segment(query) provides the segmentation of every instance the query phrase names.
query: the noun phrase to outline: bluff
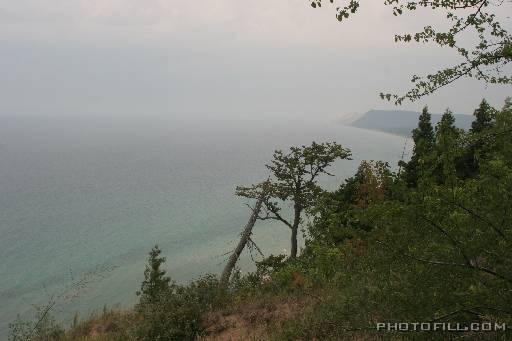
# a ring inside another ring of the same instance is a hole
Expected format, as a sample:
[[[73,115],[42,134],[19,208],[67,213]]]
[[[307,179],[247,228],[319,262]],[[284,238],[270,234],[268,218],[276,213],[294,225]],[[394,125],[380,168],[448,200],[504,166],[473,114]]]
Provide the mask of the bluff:
[[[417,126],[420,113],[412,111],[392,110],[371,110],[348,122],[344,122],[348,125],[360,128],[385,132],[405,136],[411,136],[411,131]],[[474,118],[472,115],[460,114],[454,114],[456,126],[467,131],[469,129]],[[442,114],[432,114],[432,124],[435,125],[440,121]]]

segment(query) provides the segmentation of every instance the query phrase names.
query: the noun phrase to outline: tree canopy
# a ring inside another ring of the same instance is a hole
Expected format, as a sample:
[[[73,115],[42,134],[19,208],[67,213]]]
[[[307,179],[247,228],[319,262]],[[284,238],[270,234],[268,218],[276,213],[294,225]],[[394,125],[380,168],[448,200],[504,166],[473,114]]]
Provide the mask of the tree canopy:
[[[259,220],[273,219],[284,223],[291,231],[291,246],[290,257],[294,259],[297,255],[297,235],[302,213],[313,205],[315,200],[322,191],[318,184],[318,177],[322,175],[333,175],[326,170],[336,159],[349,159],[351,155],[349,150],[334,142],[320,143],[313,142],[310,146],[292,147],[288,153],[279,150],[275,151],[271,163],[265,166],[271,171],[271,176],[265,184],[257,184],[246,187],[240,186],[235,190],[238,196],[254,199],[258,199],[265,186],[266,195],[263,203],[267,214],[259,216]],[[293,216],[290,220],[282,214],[282,204],[287,201],[291,201],[293,205]]]

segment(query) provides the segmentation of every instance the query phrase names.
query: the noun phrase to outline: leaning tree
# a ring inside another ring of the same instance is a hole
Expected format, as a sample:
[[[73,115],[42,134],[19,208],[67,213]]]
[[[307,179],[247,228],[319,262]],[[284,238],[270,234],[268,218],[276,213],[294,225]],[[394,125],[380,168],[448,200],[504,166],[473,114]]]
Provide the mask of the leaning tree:
[[[351,151],[334,142],[322,143],[313,142],[310,146],[292,147],[288,153],[279,150],[275,151],[271,163],[265,166],[270,170],[271,175],[265,187],[266,191],[263,197],[263,213],[258,215],[257,219],[262,220],[274,219],[283,223],[291,230],[291,248],[290,257],[294,259],[297,255],[297,238],[298,230],[304,211],[312,206],[322,190],[318,184],[318,178],[322,175],[332,175],[326,170],[335,161],[339,159],[350,159]],[[236,188],[236,195],[252,199],[262,198],[262,184],[254,184],[247,187],[240,186]],[[293,204],[293,217],[288,218],[282,209],[287,202]]]

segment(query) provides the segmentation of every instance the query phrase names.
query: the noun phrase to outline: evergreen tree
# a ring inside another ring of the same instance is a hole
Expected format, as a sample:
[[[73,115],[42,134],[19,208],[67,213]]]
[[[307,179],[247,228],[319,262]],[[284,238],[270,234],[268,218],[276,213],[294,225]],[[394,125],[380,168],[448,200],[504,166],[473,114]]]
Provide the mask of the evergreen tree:
[[[431,123],[431,115],[428,111],[428,107],[425,106],[419,118],[419,122],[417,128],[413,130],[413,139],[415,143],[415,154],[425,154],[431,152],[434,144],[434,130]]]
[[[511,111],[512,109],[512,97],[508,97],[505,99],[505,103],[502,109],[502,112],[507,112],[507,113]]]
[[[462,132],[455,125],[455,119],[451,111],[448,108],[443,115],[435,130],[435,148],[436,164],[434,168],[434,175],[439,183],[445,183],[448,181],[453,181],[456,174],[455,162],[457,146]]]
[[[405,180],[409,186],[415,186],[420,176],[421,170],[426,167],[425,164],[427,161],[428,157],[432,152],[434,144],[434,130],[431,123],[431,116],[426,105],[419,118],[418,128],[417,126],[412,132],[414,144],[413,154],[410,161],[406,164],[402,164],[405,170],[404,177]]]
[[[475,133],[480,133],[485,130],[491,127],[492,125],[494,114],[494,110],[484,98],[478,108],[474,112],[475,119],[472,123],[471,127],[470,132]]]
[[[161,269],[161,265],[166,261],[165,257],[160,257],[161,251],[156,244],[149,254],[148,263],[144,272],[144,280],[141,285],[141,289],[137,293],[140,298],[141,304],[149,304],[157,302],[163,293],[166,293],[170,287],[170,278],[165,275],[166,271]]]
[[[455,119],[451,111],[448,108],[443,115],[439,123],[437,124],[435,134],[435,141],[437,149],[446,149],[449,147],[453,146],[457,139],[460,135],[460,130],[455,125]]]
[[[489,129],[490,129],[494,126],[497,111],[488,104],[484,98],[474,113],[475,119],[471,125],[470,134],[468,137],[469,145],[464,151],[463,155],[457,160],[457,172],[460,178],[463,179],[473,178],[477,176],[479,164],[483,158],[486,158],[489,153],[489,138],[493,138],[490,136],[486,136]]]
[[[496,115],[496,110],[489,105],[487,101],[483,99],[478,107],[474,112],[475,119],[472,123],[469,136],[468,137],[468,145],[461,156],[457,161],[457,172],[460,179],[476,178],[478,172],[479,164],[482,158],[485,158],[489,151],[486,140],[483,135],[486,135],[486,132],[493,127]]]

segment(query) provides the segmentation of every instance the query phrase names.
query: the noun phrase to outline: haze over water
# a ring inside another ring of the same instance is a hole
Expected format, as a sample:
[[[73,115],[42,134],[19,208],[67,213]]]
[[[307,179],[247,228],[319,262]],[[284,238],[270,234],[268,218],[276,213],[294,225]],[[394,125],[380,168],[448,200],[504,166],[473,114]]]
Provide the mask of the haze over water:
[[[64,292],[66,287],[89,272],[98,274],[77,297],[58,306],[57,315],[70,319],[77,310],[82,316],[104,306],[129,306],[135,302],[135,293],[142,279],[147,253],[154,244],[159,244],[167,258],[166,269],[173,279],[183,282],[208,272],[219,273],[227,256],[221,256],[232,249],[249,213],[244,200],[234,196],[234,186],[254,183],[265,179],[268,174],[264,166],[270,159],[275,149],[321,141],[335,141],[353,150],[354,160],[340,162],[334,166],[335,178],[324,179],[323,184],[331,189],[353,173],[361,159],[380,159],[390,161],[394,166],[401,155],[405,138],[343,126],[333,120],[261,120],[256,124],[251,120],[203,119],[199,121],[184,116],[158,117],[86,117],[3,117],[0,127],[0,235],[0,307],[1,335],[5,335],[7,325],[19,313],[25,316],[33,304],[43,304],[51,294]],[[265,254],[286,252],[289,240],[288,230],[280,225],[261,222],[255,228],[255,239]],[[246,254],[240,263],[243,270],[250,270],[250,257]]]

